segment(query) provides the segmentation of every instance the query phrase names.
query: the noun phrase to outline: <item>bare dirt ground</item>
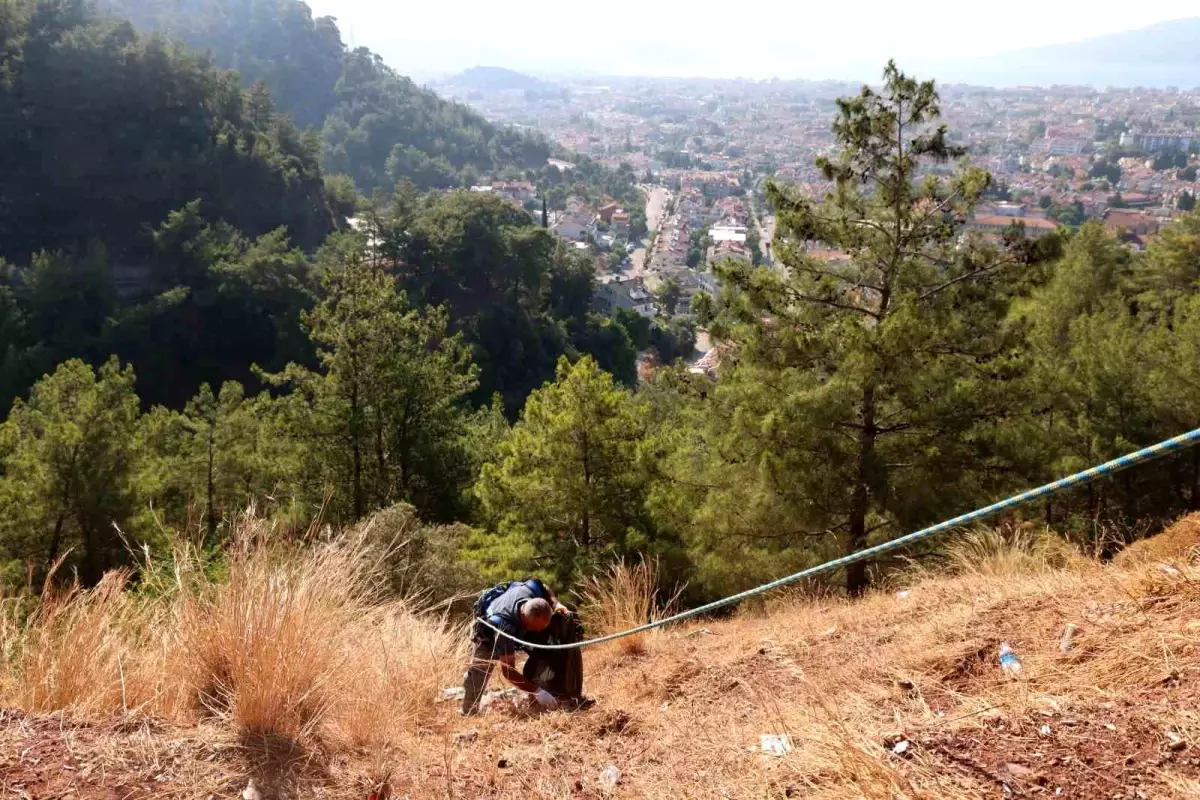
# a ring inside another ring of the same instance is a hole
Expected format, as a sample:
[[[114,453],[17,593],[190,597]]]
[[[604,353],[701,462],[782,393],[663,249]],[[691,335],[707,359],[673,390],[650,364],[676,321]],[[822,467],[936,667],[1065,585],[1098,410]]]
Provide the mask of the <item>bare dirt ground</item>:
[[[1200,798],[1200,568],[1196,564],[1200,517],[1110,565],[1079,561],[1063,569],[991,566],[961,576],[916,578],[856,602],[796,596],[777,598],[731,619],[672,629],[650,639],[642,655],[587,650],[588,690],[599,702],[585,713],[555,712],[532,718],[501,710],[464,720],[449,701],[425,728],[407,731],[394,752],[301,751],[283,744],[235,738],[222,726],[183,727],[153,720],[0,713],[0,798],[237,797],[252,776],[264,797],[533,798],[907,798]],[[997,664],[1000,643],[1009,643],[1022,662],[1020,674],[1008,677]],[[763,752],[763,734],[785,737],[787,753]],[[1066,623],[1078,626],[1072,645],[1063,653],[1059,642]]]

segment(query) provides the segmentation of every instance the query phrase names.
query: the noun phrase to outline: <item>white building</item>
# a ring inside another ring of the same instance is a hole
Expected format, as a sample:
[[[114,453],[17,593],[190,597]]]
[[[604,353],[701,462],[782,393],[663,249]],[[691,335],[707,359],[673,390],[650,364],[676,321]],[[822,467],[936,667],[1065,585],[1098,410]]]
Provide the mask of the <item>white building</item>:
[[[714,243],[727,242],[735,242],[739,244],[745,244],[747,237],[747,229],[745,226],[723,225],[711,228],[709,232],[709,237]]]
[[[654,298],[645,287],[641,278],[618,275],[603,275],[597,277],[597,289],[594,302],[599,311],[610,314],[618,308],[634,311],[643,317],[652,318],[657,316],[658,310],[654,303]]]

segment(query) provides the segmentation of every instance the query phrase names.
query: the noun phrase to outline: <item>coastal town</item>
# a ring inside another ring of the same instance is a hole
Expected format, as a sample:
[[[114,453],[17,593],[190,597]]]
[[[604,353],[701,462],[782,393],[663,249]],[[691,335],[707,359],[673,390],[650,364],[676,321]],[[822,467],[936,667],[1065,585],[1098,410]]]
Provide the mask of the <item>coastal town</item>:
[[[855,94],[859,86],[833,82],[615,78],[552,84],[509,90],[502,81],[483,89],[446,84],[433,87],[445,96],[470,104],[497,122],[544,132],[559,146],[613,169],[633,170],[645,201],[646,236],[629,241],[628,209],[612,204],[589,205],[576,197],[550,216],[549,225],[567,241],[596,253],[600,303],[654,317],[688,314],[697,292],[716,293],[721,285],[712,266],[728,260],[770,266],[774,221],[763,191],[768,179],[817,199],[830,190],[813,161],[833,151],[831,127],[838,97]],[[1200,142],[1200,89],[1092,89],[1078,86],[999,89],[951,85],[939,87],[952,144],[964,148],[968,159],[991,174],[993,182],[985,201],[967,222],[967,229],[998,236],[1016,225],[1025,236],[1035,237],[1097,219],[1132,249],[1143,250],[1172,218],[1196,207]],[[814,256],[835,260],[843,256],[813,242]],[[527,203],[537,192],[529,183],[512,199]],[[479,189],[512,194],[512,188],[502,184]]]

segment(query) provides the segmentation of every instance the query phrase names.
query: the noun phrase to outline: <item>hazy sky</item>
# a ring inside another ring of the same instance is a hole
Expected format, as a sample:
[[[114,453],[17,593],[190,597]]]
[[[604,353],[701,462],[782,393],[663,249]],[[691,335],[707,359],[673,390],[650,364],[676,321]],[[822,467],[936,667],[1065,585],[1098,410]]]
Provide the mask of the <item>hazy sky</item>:
[[[425,77],[480,64],[502,66],[549,75],[562,71],[608,74],[780,78],[874,78],[890,56],[908,71],[928,70],[936,64],[1137,28],[1167,20],[1200,15],[1197,0],[1160,0],[1147,4],[1118,0],[1010,0],[1002,4],[980,2],[904,3],[893,0],[670,0],[611,0],[588,3],[506,2],[493,0],[307,0],[316,14],[336,17],[348,44],[370,47],[402,73]],[[942,14],[937,17],[916,12],[917,8]]]

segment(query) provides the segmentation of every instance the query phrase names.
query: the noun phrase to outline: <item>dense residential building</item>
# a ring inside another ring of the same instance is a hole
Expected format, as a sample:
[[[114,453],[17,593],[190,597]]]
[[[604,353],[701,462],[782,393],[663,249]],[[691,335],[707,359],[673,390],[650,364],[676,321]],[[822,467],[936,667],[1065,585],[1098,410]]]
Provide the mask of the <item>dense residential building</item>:
[[[1187,152],[1200,142],[1200,135],[1189,133],[1126,133],[1121,135],[1120,142],[1122,146],[1135,147],[1147,152],[1153,152],[1163,150],[1177,150]]]
[[[578,248],[592,251],[601,273],[614,263],[621,279],[604,290],[610,307],[650,309],[649,295],[668,279],[683,287],[685,314],[696,291],[717,291],[710,264],[728,259],[772,265],[774,221],[763,194],[768,178],[810,198],[822,199],[832,188],[814,162],[835,151],[831,130],[836,98],[856,94],[860,85],[836,82],[685,80],[610,77],[567,79],[552,93],[476,91],[466,100],[497,121],[539,128],[565,149],[584,154],[610,169],[634,170],[646,192],[667,193],[670,202],[657,212],[652,235],[630,243],[631,254],[623,260],[607,251],[631,236],[629,209],[608,198],[571,198],[564,211],[551,214],[550,227]],[[1065,86],[998,89],[941,85],[942,111],[954,144],[966,148],[970,160],[993,175],[989,195],[963,227],[988,237],[1000,236],[1018,224],[1030,238],[1099,218],[1133,248],[1140,247],[1200,192],[1195,151],[1200,143],[1200,90],[1098,89]],[[511,175],[502,180],[480,181],[481,186],[527,207],[537,188]],[[801,244],[809,256],[836,267],[849,257],[812,241]],[[551,158],[565,182],[572,163]],[[641,282],[622,289],[630,276]]]

